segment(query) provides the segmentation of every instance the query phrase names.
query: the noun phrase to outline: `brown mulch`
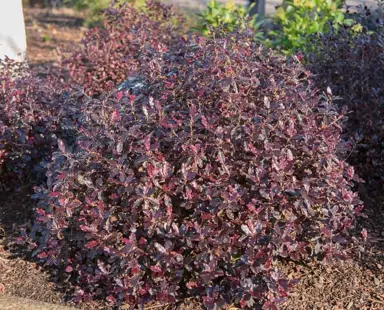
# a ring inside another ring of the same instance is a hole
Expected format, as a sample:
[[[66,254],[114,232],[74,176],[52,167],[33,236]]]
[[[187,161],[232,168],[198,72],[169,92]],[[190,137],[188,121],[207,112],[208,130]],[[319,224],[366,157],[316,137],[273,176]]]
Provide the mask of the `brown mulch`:
[[[291,275],[300,280],[287,300],[281,307],[282,310],[345,310],[380,310],[384,309],[384,282],[382,266],[376,271],[369,268],[353,260],[343,262],[339,262],[329,266],[324,266],[318,263],[313,263],[307,266],[302,266],[297,270],[297,266],[291,265],[290,268],[293,271]]]
[[[356,254],[353,259],[327,266],[314,262],[307,265],[287,263],[280,267],[291,278],[299,278],[300,282],[296,286],[285,303],[280,308],[284,310],[375,310],[384,309],[384,229],[384,215],[380,208],[375,208],[361,223],[368,229],[371,243],[367,254],[360,256]],[[72,302],[67,300],[71,290],[70,286],[65,283],[54,283],[55,275],[48,273],[34,263],[27,259],[27,254],[24,249],[12,246],[12,238],[18,234],[20,225],[30,225],[33,203],[30,197],[31,190],[24,190],[17,193],[9,194],[0,194],[0,293],[62,305],[73,306]],[[70,47],[80,43],[83,34],[86,29],[82,27],[82,19],[80,14],[67,9],[61,10],[25,9],[25,13],[28,41],[28,56],[32,66],[38,66],[55,63],[58,59],[57,46]],[[148,305],[146,309],[167,310],[183,309],[188,310],[197,310],[204,309],[194,300],[186,300],[182,304],[161,306],[155,305]],[[87,303],[77,307],[89,310],[108,309],[103,303]]]
[[[32,212],[33,203],[30,198],[30,191],[23,190],[19,192],[10,194],[9,193],[0,195],[0,287],[0,293],[25,298],[56,304],[65,304],[65,293],[58,288],[51,280],[51,276],[46,273],[36,264],[25,259],[25,250],[13,245],[13,238],[18,235],[20,226],[29,225]]]

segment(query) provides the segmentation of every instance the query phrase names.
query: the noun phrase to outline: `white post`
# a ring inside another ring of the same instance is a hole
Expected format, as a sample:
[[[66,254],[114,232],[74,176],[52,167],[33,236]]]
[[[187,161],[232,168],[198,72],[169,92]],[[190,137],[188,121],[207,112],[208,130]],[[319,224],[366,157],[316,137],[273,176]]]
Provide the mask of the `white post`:
[[[23,10],[22,5],[22,0],[0,0],[0,60],[7,56],[18,61],[21,61],[25,60],[27,47],[26,40],[26,34],[25,27]]]

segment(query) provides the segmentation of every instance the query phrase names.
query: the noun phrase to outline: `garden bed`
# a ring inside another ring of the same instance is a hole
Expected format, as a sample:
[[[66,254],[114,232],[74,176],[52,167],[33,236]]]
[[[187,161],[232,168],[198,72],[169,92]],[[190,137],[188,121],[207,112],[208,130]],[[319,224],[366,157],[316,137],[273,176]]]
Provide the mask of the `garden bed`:
[[[334,310],[370,309],[375,310],[384,309],[384,252],[381,220],[384,216],[377,205],[368,217],[360,222],[367,228],[369,237],[368,254],[363,255],[355,254],[350,260],[326,266],[315,262],[297,265],[291,262],[281,263],[280,267],[289,278],[301,280],[281,308],[287,310],[313,309]],[[71,286],[62,275],[45,270],[30,261],[26,250],[16,245],[13,238],[18,235],[20,226],[30,227],[32,219],[32,208],[34,203],[30,198],[32,190],[24,189],[19,192],[8,194],[1,194],[0,199],[0,235],[1,239],[0,250],[0,293],[65,306],[75,306],[68,298],[71,294]],[[72,47],[74,43],[79,44],[84,32],[81,16],[69,10],[48,11],[36,9],[26,9],[25,12],[29,50],[28,53],[31,64],[37,71],[45,71],[44,65],[55,63],[58,59],[56,47],[60,45]],[[197,302],[189,299],[178,305],[149,305],[144,309],[182,309],[189,310],[202,308]],[[77,304],[80,309],[109,309],[106,305],[100,302]],[[359,249],[352,249],[354,253],[360,253]]]

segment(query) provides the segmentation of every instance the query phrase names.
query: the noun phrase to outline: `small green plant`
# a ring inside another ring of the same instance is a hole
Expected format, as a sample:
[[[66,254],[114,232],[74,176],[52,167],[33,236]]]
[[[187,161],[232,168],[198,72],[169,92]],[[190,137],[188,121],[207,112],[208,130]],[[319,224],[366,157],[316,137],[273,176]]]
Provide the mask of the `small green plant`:
[[[221,3],[216,0],[210,0],[208,3],[206,8],[200,12],[199,16],[201,20],[201,25],[199,30],[205,35],[209,35],[212,29],[220,27],[227,31],[232,31],[236,28],[243,28],[250,25],[254,26],[256,29],[260,27],[260,22],[256,23],[256,17],[252,18],[249,18],[249,12],[250,8],[246,9],[245,7],[240,5],[236,5],[233,0],[230,0],[225,3]]]
[[[309,44],[310,39],[313,34],[327,32],[332,24],[336,27],[344,22],[345,18],[344,14],[342,10],[343,0],[286,0],[277,10],[274,19],[279,28],[269,32],[269,39],[265,42],[269,46],[280,50],[287,54],[291,54],[298,51],[307,52],[315,47]]]
[[[43,35],[42,39],[44,43],[47,43],[51,41],[51,37],[49,35],[45,34],[46,35]]]

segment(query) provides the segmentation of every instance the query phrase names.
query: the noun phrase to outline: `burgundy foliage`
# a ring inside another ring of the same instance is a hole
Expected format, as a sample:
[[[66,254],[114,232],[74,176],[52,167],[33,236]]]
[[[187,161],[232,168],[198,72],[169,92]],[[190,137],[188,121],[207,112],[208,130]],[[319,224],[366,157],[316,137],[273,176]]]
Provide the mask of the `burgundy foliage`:
[[[8,189],[26,184],[40,175],[45,176],[41,165],[43,161],[49,159],[53,149],[57,143],[57,138],[56,134],[61,117],[59,113],[62,109],[63,96],[58,91],[59,80],[54,75],[45,79],[40,78],[31,73],[25,65],[6,59],[0,63],[0,183],[2,189]]]
[[[122,5],[117,8],[111,7],[104,12],[104,26],[92,29],[87,33],[83,41],[83,48],[63,61],[63,65],[68,71],[72,78],[89,94],[98,94],[111,89],[119,83],[123,81],[140,67],[140,57],[144,49],[152,48],[153,52],[164,49],[178,41],[183,23],[183,18],[177,14],[168,6],[156,1],[148,1],[145,12],[140,11],[129,5]]]
[[[136,31],[153,31],[122,23],[111,22],[110,28],[95,31],[88,39],[92,42],[87,53],[95,80],[82,80],[81,75],[85,68],[85,61],[73,59],[73,76],[90,91],[109,90],[98,96],[89,97],[85,94],[77,100],[82,115],[76,147],[69,147],[65,141],[59,140],[59,149],[48,166],[47,185],[36,192],[39,203],[36,212],[36,222],[29,236],[34,255],[48,266],[56,266],[71,275],[77,286],[77,301],[103,297],[112,304],[130,303],[133,307],[150,301],[173,302],[187,296],[201,296],[208,310],[234,302],[244,308],[255,309],[257,304],[264,303],[264,309],[276,309],[276,304],[286,296],[290,284],[275,265],[282,257],[299,261],[314,255],[328,259],[344,256],[343,245],[361,204],[350,188],[354,175],[353,168],[337,158],[341,129],[339,122],[341,116],[336,112],[329,97],[316,94],[306,82],[309,75],[300,64],[272,54],[254,43],[251,29],[210,39],[192,38],[174,41],[166,47],[170,36],[158,34],[143,45],[144,35],[138,35]],[[148,87],[135,96],[129,91],[111,91],[104,87],[108,79],[117,82],[124,78],[127,68],[136,68],[130,74],[145,78]],[[107,45],[111,50],[111,59],[102,58]],[[125,43],[121,45],[110,39],[116,34]],[[126,16],[127,9],[115,12],[116,16]],[[137,59],[140,66],[132,66],[129,62]]]
[[[382,195],[384,188],[384,86],[384,68],[383,47],[382,43],[384,39],[383,16],[382,8],[375,12],[365,9],[361,12],[353,15],[363,26],[363,31],[357,34],[353,27],[345,27],[338,32],[333,32],[323,35],[314,44],[318,45],[316,53],[309,58],[309,68],[314,74],[314,79],[318,87],[323,88],[330,86],[334,94],[342,98],[336,102],[340,108],[346,107],[348,111],[348,120],[345,124],[344,133],[344,138],[349,146],[349,152],[345,155],[358,173],[366,182],[371,196]]]

